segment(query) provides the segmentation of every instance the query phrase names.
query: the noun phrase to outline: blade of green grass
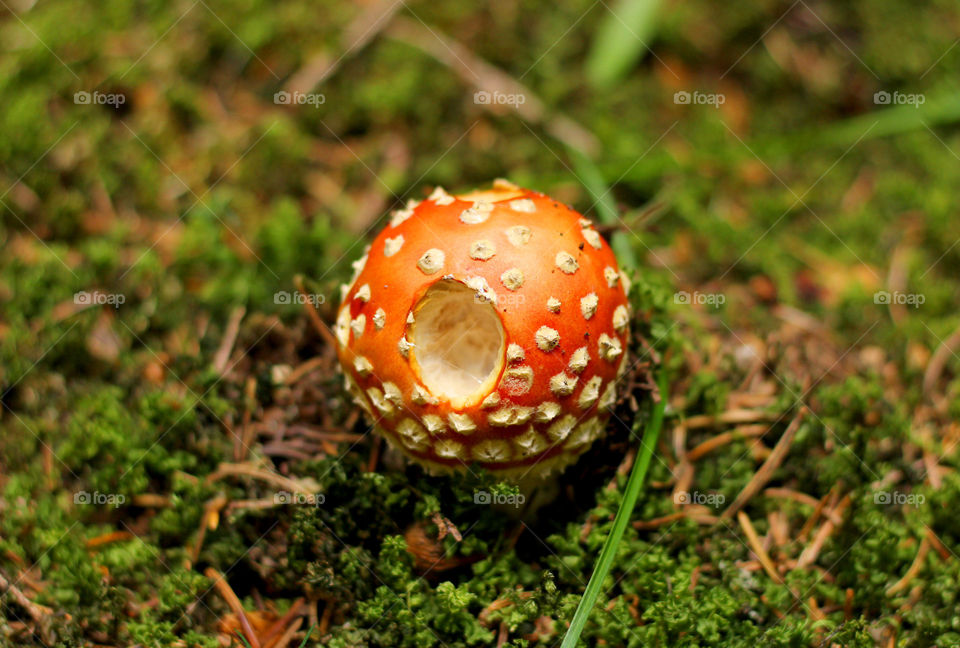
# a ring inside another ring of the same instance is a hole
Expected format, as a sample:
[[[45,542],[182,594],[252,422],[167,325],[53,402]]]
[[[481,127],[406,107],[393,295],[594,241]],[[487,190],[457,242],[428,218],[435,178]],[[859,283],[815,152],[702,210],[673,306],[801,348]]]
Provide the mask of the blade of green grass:
[[[593,43],[586,62],[586,77],[595,88],[608,88],[621,79],[635,62],[647,50],[653,34],[661,0],[621,0],[609,8],[594,37]]]
[[[654,407],[652,416],[642,438],[640,451],[629,477],[621,504],[614,520],[612,528],[603,546],[595,568],[575,613],[563,642],[560,648],[574,648],[600,593],[602,584],[610,570],[618,546],[643,486],[645,478],[662,425],[667,397],[666,372],[661,368],[658,384],[661,399]]]

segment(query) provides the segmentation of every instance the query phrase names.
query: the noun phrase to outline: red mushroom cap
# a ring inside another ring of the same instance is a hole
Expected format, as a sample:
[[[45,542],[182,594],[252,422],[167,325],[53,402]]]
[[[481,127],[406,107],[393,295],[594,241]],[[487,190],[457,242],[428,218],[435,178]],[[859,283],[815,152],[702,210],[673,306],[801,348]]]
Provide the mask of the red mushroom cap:
[[[429,198],[397,212],[355,266],[355,276],[344,292],[336,324],[339,356],[348,388],[388,440],[430,471],[453,471],[474,463],[501,475],[542,475],[571,463],[603,432],[608,414],[615,402],[617,377],[624,370],[630,320],[626,281],[609,246],[580,213],[541,194],[498,180],[492,190],[451,197],[439,187]]]

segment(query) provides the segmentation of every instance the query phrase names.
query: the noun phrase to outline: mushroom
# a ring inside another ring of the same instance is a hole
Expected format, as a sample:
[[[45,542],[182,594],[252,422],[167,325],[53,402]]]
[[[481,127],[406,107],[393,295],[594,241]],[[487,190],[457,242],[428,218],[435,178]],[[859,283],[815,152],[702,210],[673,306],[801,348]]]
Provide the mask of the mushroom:
[[[432,472],[451,472],[475,463],[503,477],[544,476],[573,462],[604,430],[607,417],[616,400],[617,379],[625,369],[630,316],[625,275],[619,271],[613,252],[587,218],[546,196],[499,179],[487,190],[452,196],[439,187],[423,202],[413,201],[397,212],[356,263],[352,282],[344,287],[335,329],[346,386],[386,440]]]

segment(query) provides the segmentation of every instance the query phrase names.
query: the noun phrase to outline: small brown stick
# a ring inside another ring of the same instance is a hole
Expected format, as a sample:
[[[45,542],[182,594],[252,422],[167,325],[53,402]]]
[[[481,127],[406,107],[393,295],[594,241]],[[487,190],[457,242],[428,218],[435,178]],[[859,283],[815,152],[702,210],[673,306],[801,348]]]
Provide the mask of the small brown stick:
[[[848,492],[841,500],[832,513],[818,531],[813,541],[809,546],[805,548],[797,562],[797,568],[805,568],[812,564],[816,559],[822,547],[837,525],[834,521],[834,516],[842,520],[842,515],[851,501],[851,496]]]
[[[111,532],[86,540],[85,544],[87,548],[93,548],[102,546],[106,544],[128,540],[133,538],[134,536],[131,532],[118,530]]]
[[[831,508],[839,495],[839,484],[835,484],[833,488],[816,503],[813,511],[797,535],[797,539],[801,540],[807,537],[819,520],[825,507],[826,507],[829,501]]]
[[[788,426],[782,437],[778,441],[770,455],[753,476],[734,501],[722,514],[722,519],[729,519],[747,503],[770,479],[785,457],[800,425],[808,411],[804,406]]]
[[[737,513],[738,521],[746,536],[751,549],[757,557],[764,570],[773,581],[779,584],[784,582],[769,555],[763,546],[749,518],[742,510]]]
[[[231,610],[239,619],[244,635],[252,648],[260,648],[260,644],[255,632],[238,597],[227,582],[222,574],[212,567],[208,567],[204,572],[207,577],[214,581],[214,585]]]
[[[932,398],[933,392],[943,370],[950,356],[954,354],[954,350],[960,346],[960,328],[958,328],[942,343],[938,347],[931,357],[928,363],[924,374],[923,385],[923,389],[928,398]]]
[[[633,528],[640,530],[649,530],[657,528],[673,522],[688,518],[702,525],[710,525],[714,524],[718,521],[717,517],[706,514],[701,514],[687,510],[682,510],[677,512],[648,520],[631,522]]]
[[[304,300],[304,307],[309,319],[315,328],[330,348],[337,349],[337,341],[333,334],[320,317],[318,311],[310,302],[310,300]],[[303,294],[307,294],[304,285],[303,278],[298,276],[293,279],[298,291]]]
[[[291,605],[287,612],[273,624],[262,637],[264,648],[269,648],[273,639],[299,614],[304,601],[303,597],[298,597]]]
[[[327,358],[323,356],[316,356],[295,367],[282,382],[286,385],[292,385],[299,381],[302,377],[327,363]]]
[[[372,445],[370,454],[366,468],[366,472],[370,473],[375,472],[379,460],[381,448],[381,437],[377,436],[372,439]]]
[[[245,306],[238,306],[232,311],[225,330],[224,337],[214,357],[213,367],[217,374],[222,376],[226,370],[230,356],[238,336],[241,322],[246,312]]]
[[[941,559],[945,561],[949,560],[953,554],[944,544],[932,529],[927,526],[926,529],[926,536],[929,540],[933,549],[937,552]]]
[[[921,570],[924,562],[931,546],[931,544],[928,536],[924,536],[922,540],[917,554],[914,560],[902,578],[886,590],[887,596],[892,596],[907,588],[911,582]]]
[[[5,591],[9,593],[17,604],[24,608],[34,621],[39,622],[53,614],[53,610],[45,606],[32,602],[15,584],[10,582],[0,572],[0,591]]]
[[[845,599],[843,608],[844,612],[844,616],[845,620],[849,620],[853,618],[853,612],[854,590],[851,588],[847,588],[845,594]]]
[[[221,494],[206,503],[204,507],[204,514],[201,519],[200,527],[190,557],[190,565],[195,564],[199,559],[206,533],[208,528],[216,528],[219,521],[219,513],[227,503],[227,498]]]
[[[293,623],[275,643],[265,648],[286,648],[290,643],[302,624],[304,619],[300,618]]]
[[[773,412],[758,410],[732,409],[717,415],[700,415],[688,418],[683,422],[687,429],[692,429],[716,426],[722,424],[734,424],[755,423],[759,421],[777,420],[779,416]]]
[[[692,462],[720,447],[739,439],[760,436],[766,433],[770,429],[762,425],[749,425],[737,428],[733,430],[719,434],[702,442],[687,453],[687,459]]]
[[[241,463],[221,463],[217,470],[207,476],[204,481],[208,484],[228,476],[245,476],[268,482],[284,490],[309,495],[316,494],[296,481],[268,470],[257,468],[249,464]]]
[[[251,423],[253,414],[252,410],[255,405],[256,393],[256,379],[252,376],[248,376],[245,386],[245,404],[242,419],[242,435],[238,437],[239,445],[235,445],[234,457],[236,461],[242,461],[246,459],[250,449],[250,445],[253,441],[254,431],[253,427]]]
[[[321,616],[318,627],[318,636],[322,637],[328,633],[331,622],[333,613],[335,606],[335,602],[331,599],[326,599],[324,610]]]
[[[821,506],[821,501],[805,493],[785,488],[771,487],[764,490],[765,495],[776,498],[789,499],[814,508]]]

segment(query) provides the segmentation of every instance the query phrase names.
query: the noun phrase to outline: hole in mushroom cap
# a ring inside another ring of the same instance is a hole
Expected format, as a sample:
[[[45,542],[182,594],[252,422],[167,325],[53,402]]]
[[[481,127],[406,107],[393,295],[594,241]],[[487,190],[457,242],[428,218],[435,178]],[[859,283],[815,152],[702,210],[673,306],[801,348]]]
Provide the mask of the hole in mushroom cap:
[[[433,284],[415,306],[415,320],[409,335],[412,340],[412,362],[422,381],[432,394],[448,399],[455,408],[475,404],[492,389],[504,363],[506,339],[502,323],[491,303],[477,298],[476,291],[457,281],[445,279]]]

